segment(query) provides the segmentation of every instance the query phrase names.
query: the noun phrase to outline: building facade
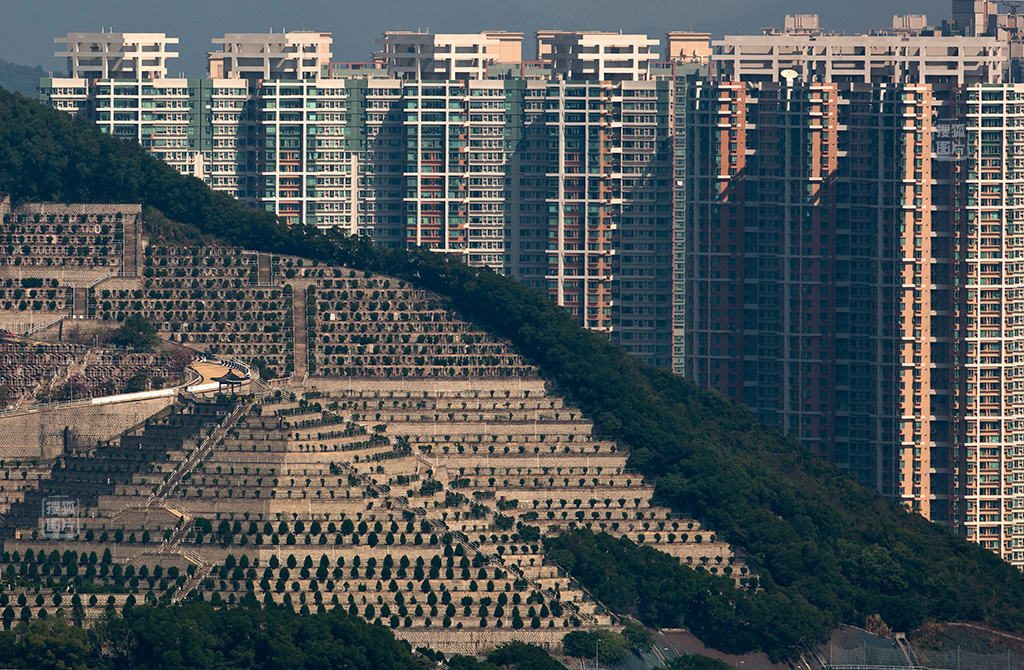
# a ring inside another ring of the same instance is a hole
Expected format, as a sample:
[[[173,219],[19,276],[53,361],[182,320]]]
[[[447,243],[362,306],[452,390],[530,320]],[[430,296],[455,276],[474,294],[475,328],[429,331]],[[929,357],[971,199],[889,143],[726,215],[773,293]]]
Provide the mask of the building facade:
[[[1019,377],[1018,234],[1022,85],[1009,83],[1010,45],[994,36],[955,37],[918,29],[917,36],[835,36],[808,32],[805,20],[791,32],[726,38],[712,44],[715,78],[696,82],[688,96],[685,374],[749,407],[761,420],[799,438],[804,445],[876,489],[1019,566],[1024,566],[1022,460]]]

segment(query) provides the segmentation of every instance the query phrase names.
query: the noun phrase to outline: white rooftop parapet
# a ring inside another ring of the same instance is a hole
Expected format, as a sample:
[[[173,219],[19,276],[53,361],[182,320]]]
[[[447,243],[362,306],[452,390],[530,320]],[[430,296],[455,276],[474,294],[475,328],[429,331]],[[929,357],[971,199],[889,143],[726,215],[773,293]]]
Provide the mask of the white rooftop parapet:
[[[55,57],[66,58],[69,76],[73,78],[90,79],[115,79],[148,80],[165,78],[167,74],[167,60],[179,56],[178,52],[167,50],[170,46],[179,43],[178,38],[168,37],[163,33],[126,33],[102,32],[98,33],[68,33],[66,37],[54,39],[55,44],[65,44],[65,50],[55,52]]]
[[[221,46],[220,50],[208,54],[208,73],[211,78],[281,79],[314,79],[319,77],[324,66],[330,63],[332,56],[331,46],[334,41],[330,33],[310,31],[291,31],[279,33],[227,33],[224,37],[212,39],[213,44]]]

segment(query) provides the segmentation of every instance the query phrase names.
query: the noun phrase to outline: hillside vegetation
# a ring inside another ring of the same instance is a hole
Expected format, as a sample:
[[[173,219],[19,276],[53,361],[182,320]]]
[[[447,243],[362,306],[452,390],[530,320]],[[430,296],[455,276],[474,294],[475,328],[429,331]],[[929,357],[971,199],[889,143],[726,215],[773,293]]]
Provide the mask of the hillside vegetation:
[[[602,336],[585,331],[547,297],[514,281],[424,250],[381,250],[368,241],[302,227],[286,229],[271,214],[251,209],[146,155],[139,146],[102,135],[93,125],[0,92],[0,168],[13,178],[7,184],[14,201],[137,202],[158,210],[168,219],[228,243],[375,271],[403,278],[445,296],[461,314],[510,341],[585,409],[603,432],[632,445],[631,465],[656,479],[659,500],[701,518],[752,555],[762,590],[754,596],[705,583],[704,588],[721,589],[700,612],[700,623],[688,609],[697,596],[689,574],[628,543],[575,532],[554,542],[564,565],[619,612],[630,612],[654,625],[687,620],[708,643],[736,652],[759,647],[780,658],[804,640],[819,640],[837,623],[862,624],[867,616],[878,613],[893,628],[906,631],[928,620],[980,622],[1007,631],[1024,631],[1024,580],[1019,572],[990,553],[893,504],[754,419],[747,410],[666,371],[642,365]]]
[[[148,606],[130,607],[122,616],[112,611],[87,632],[59,617],[23,622],[0,633],[0,662],[7,667],[113,670],[127,668],[160,670],[232,668],[239,670],[325,668],[347,668],[351,670],[425,670],[434,666],[432,653],[428,649],[422,658],[413,654],[408,643],[399,640],[384,626],[372,625],[337,608],[327,612],[302,616],[284,606],[261,607],[252,597],[234,608],[219,608],[203,602],[191,602],[173,610]],[[512,641],[493,650],[483,664],[472,657],[456,656],[449,660],[451,668],[487,670],[566,670],[539,647]]]
[[[50,75],[40,66],[31,67],[0,60],[0,87],[33,99],[37,98],[39,80]],[[64,73],[53,73],[58,77]]]

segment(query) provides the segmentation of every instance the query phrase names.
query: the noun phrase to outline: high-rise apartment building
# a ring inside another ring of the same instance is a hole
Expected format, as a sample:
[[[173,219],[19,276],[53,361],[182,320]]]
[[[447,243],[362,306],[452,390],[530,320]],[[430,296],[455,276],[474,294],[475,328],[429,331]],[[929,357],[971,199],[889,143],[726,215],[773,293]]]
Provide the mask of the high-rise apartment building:
[[[552,78],[551,70],[505,60],[519,57],[521,34],[491,31],[477,35],[386,33],[377,68],[331,65],[328,36],[318,33],[227,35],[209,59],[212,78],[132,80],[43,79],[41,99],[56,107],[88,116],[114,136],[135,139],[181,171],[287,220],[368,235],[386,246],[423,245],[505,273],[547,293],[589,328],[606,333],[644,361],[664,367],[672,366],[674,325],[682,316],[673,312],[673,229],[679,227],[671,185],[681,165],[676,158],[674,76],[649,75],[652,39],[601,34],[594,62],[609,61],[596,69],[567,70]],[[631,74],[600,81],[594,73],[618,69],[628,48]],[[498,78],[487,78],[488,69],[507,64]],[[577,42],[588,42],[594,34],[577,34]],[[549,74],[522,76],[528,69]]]
[[[713,79],[697,81],[688,97],[686,374],[746,405],[762,420],[798,437],[806,446],[882,492],[1019,565],[1024,565],[1024,490],[1020,481],[1024,451],[1021,413],[1018,263],[1022,137],[1017,127],[1024,112],[1024,86],[1008,83],[1011,45],[995,36],[962,37],[915,27],[916,35],[829,36],[803,20],[794,30],[727,38],[713,43]]]

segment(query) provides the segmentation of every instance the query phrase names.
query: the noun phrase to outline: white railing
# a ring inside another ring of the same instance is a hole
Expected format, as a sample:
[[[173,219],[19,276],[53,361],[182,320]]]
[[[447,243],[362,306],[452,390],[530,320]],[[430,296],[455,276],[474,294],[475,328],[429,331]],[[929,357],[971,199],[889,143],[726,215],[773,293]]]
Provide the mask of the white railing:
[[[45,329],[69,317],[69,315],[60,315],[40,325],[31,327],[26,333],[26,336],[31,335],[37,332]]]
[[[26,407],[7,410],[0,410],[0,417],[17,414],[26,414],[78,406],[94,406],[136,401],[175,396],[182,387],[175,387],[168,389],[164,389],[81,400],[77,401],[63,401],[33,405]]]

